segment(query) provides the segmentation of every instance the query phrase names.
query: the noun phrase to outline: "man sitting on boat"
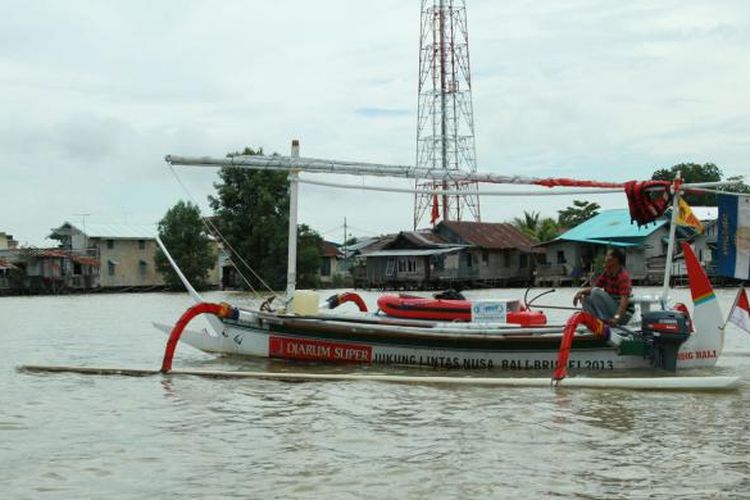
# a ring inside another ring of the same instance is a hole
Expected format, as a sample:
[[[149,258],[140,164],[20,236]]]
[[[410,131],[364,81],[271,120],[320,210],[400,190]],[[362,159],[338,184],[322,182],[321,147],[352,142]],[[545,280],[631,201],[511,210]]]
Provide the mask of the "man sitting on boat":
[[[631,279],[628,272],[624,266],[625,257],[622,251],[615,249],[610,249],[606,255],[604,272],[597,279],[594,287],[583,288],[576,293],[573,301],[574,307],[581,300],[583,310],[601,319],[611,326],[626,324],[634,314],[634,305],[630,299],[632,288]]]

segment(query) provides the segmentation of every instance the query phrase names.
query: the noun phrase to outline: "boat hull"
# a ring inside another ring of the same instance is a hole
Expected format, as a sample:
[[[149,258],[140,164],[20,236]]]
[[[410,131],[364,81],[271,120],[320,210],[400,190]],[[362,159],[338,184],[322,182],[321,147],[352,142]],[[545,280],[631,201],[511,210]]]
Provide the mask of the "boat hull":
[[[486,369],[519,371],[528,370],[551,370],[556,367],[561,335],[553,333],[510,333],[504,334],[458,330],[455,334],[443,329],[433,332],[434,328],[412,327],[374,323],[338,322],[327,319],[306,319],[261,317],[253,321],[224,321],[222,331],[217,334],[206,331],[185,331],[181,341],[206,352],[304,362],[332,364],[356,364],[376,366],[396,366],[466,370]],[[590,334],[578,334],[574,339],[568,366],[571,371],[601,371],[647,369],[653,367],[641,343],[626,341],[616,345]],[[678,369],[707,367],[715,365],[717,356],[700,356],[692,352],[689,341],[684,344],[685,353],[677,362]]]

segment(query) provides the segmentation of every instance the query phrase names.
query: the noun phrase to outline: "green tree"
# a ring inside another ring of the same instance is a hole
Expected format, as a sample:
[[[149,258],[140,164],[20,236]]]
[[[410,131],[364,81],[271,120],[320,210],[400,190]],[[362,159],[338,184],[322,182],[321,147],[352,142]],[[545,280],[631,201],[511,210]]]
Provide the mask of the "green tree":
[[[538,242],[543,242],[551,240],[558,236],[560,231],[560,227],[554,219],[548,217],[542,219],[538,212],[531,212],[523,211],[523,217],[515,217],[511,223],[524,234]]]
[[[536,234],[536,239],[540,242],[546,242],[552,240],[557,237],[560,233],[562,228],[553,218],[548,217],[541,220],[537,229]]]
[[[568,229],[576,226],[599,214],[600,205],[594,202],[591,202],[579,200],[574,200],[573,205],[558,211],[558,223],[560,227]]]
[[[532,239],[539,242],[543,242],[555,239],[560,233],[560,227],[554,219],[550,217],[541,218],[538,212],[528,212],[524,210],[523,217],[514,217],[511,223],[520,231],[527,236]]]
[[[724,186],[722,188],[730,192],[750,194],[750,186],[746,184],[741,176],[734,176],[726,178],[726,180],[732,183]]]
[[[537,233],[539,227],[540,213],[532,211],[531,212],[523,211],[523,218],[517,217],[513,218],[512,224],[525,235],[538,240]]]
[[[288,237],[289,186],[285,172],[255,170],[236,168],[224,168],[219,171],[219,181],[214,184],[217,196],[209,196],[209,201],[216,215],[216,225],[231,246],[252,268],[266,284],[275,289],[283,289],[286,281]],[[304,225],[298,231],[297,273],[300,286],[314,285],[313,275],[317,276],[320,265],[319,235]],[[262,149],[245,148],[241,153],[229,153],[228,157],[239,155],[263,155]],[[239,269],[249,280],[254,278],[244,269]],[[261,287],[261,283],[255,282],[253,287]]]
[[[179,266],[185,276],[196,289],[203,289],[207,287],[208,272],[216,263],[216,254],[212,251],[210,241],[204,229],[199,208],[190,202],[179,201],[176,205],[169,209],[158,225],[159,236]],[[180,289],[184,287],[163,252],[159,249],[156,253],[155,260],[157,271],[161,273],[169,287],[173,289]]]
[[[297,284],[299,288],[318,288],[320,284],[321,250],[323,243],[323,239],[321,235],[303,224],[298,226],[298,242],[297,265]]]
[[[682,180],[687,183],[714,182],[722,180],[722,172],[719,167],[712,163],[699,164],[695,163],[680,163],[668,169],[660,169],[655,171],[652,176],[652,180],[673,180],[680,171]],[[716,206],[716,196],[712,193],[687,193],[684,198],[689,205],[696,206]]]

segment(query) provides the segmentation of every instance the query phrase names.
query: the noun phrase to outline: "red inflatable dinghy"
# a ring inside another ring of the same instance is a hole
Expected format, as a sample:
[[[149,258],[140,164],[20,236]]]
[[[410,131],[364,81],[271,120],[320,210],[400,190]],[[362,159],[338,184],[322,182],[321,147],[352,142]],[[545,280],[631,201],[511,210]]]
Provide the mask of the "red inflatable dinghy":
[[[379,309],[389,316],[401,318],[431,320],[458,321],[471,322],[471,302],[467,300],[439,299],[405,295],[384,295],[379,297],[377,302]],[[545,315],[542,311],[519,310],[517,311],[508,311],[506,321],[510,324],[517,324],[523,326],[539,326],[546,325],[547,320]]]

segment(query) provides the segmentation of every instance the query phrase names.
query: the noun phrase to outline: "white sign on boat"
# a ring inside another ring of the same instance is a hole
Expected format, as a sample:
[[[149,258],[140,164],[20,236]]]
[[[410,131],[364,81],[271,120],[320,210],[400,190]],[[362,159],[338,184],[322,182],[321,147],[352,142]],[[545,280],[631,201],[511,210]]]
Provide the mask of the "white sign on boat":
[[[471,303],[471,320],[475,323],[505,323],[507,319],[508,305],[508,301],[490,300],[483,300],[479,301],[475,301]]]

